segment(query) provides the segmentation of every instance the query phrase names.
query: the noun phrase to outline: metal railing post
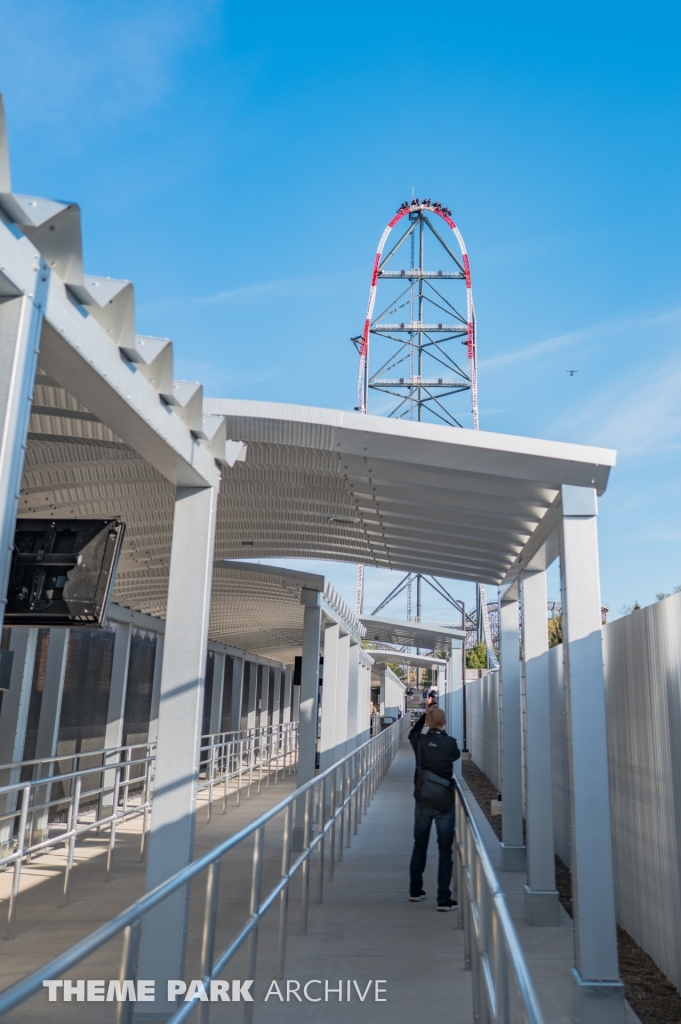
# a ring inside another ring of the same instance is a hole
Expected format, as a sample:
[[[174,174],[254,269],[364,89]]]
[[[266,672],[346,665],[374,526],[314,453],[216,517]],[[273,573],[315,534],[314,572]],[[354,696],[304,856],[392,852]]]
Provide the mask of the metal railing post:
[[[312,789],[308,788],[305,793],[304,804],[304,828],[303,849],[305,854],[301,870],[302,889],[301,912],[301,934],[306,936],[308,924],[309,888],[310,872],[310,845],[311,801]]]
[[[209,866],[207,878],[200,973],[204,983],[209,990],[213,967],[218,905],[220,869],[220,860],[218,859]],[[200,1024],[209,1024],[209,1016],[210,1002],[201,1001],[199,1005],[198,1020]]]
[[[120,780],[121,764],[115,766],[115,777],[113,793],[112,816],[110,826],[110,838],[107,859],[106,877],[107,883],[111,879],[113,856],[115,846]]]
[[[327,781],[324,777],[319,784],[319,802],[318,815],[319,831],[318,854],[317,903],[323,903],[323,889],[325,838],[325,821],[326,785]]]
[[[281,870],[282,878],[287,880],[280,894],[279,939],[278,960],[278,979],[283,979],[285,974],[286,945],[287,941],[287,929],[289,886],[288,878],[290,866],[291,827],[294,803],[289,803],[286,809],[284,821],[282,857],[282,866]]]
[[[329,839],[329,880],[333,881],[334,875],[335,849],[336,819],[336,771],[334,770],[330,776],[330,793],[329,802],[330,816]]]
[[[81,786],[81,777],[77,776],[75,780],[73,796],[70,809],[68,831],[71,833],[68,840],[68,850],[64,884],[64,896],[63,903],[64,907],[68,907],[69,903],[70,893],[71,875],[73,866],[76,837]]]
[[[262,877],[264,838],[264,824],[255,832],[250,908],[250,916],[252,920],[255,915],[259,918],[260,902],[260,894]],[[248,953],[248,978],[255,980],[256,976],[257,958],[258,928],[259,920],[255,924],[249,936]],[[254,1002],[246,1002],[244,1008],[244,1024],[250,1024],[253,1018]]]
[[[226,750],[224,768],[224,781],[223,804],[223,814],[227,814],[228,794],[229,780],[231,771],[232,759],[232,741],[228,741],[226,745]]]
[[[215,762],[215,747],[211,744],[209,751],[207,770],[208,774],[208,804],[206,821],[210,822],[212,814],[213,792],[214,784]]]
[[[146,854],[147,836],[149,825],[150,795],[150,781],[151,769],[150,762],[146,761],[144,768],[144,781],[142,793],[142,798],[144,803],[143,820],[140,850],[140,861],[144,862]]]
[[[22,861],[25,839],[28,808],[30,797],[30,786],[26,786],[22,791],[19,824],[18,844],[15,852],[16,858],[14,866],[10,904],[8,918],[7,939],[10,940],[14,938],[16,912],[19,892]]]
[[[345,801],[347,814],[346,815],[346,832],[345,847],[351,848],[352,822],[352,780],[351,763],[347,760],[344,764],[346,777],[346,794]]]
[[[496,907],[492,906],[492,922],[491,923],[493,950],[493,970],[495,981],[495,1024],[509,1024],[510,1018],[510,1009],[508,975],[508,967],[505,948]]]
[[[120,981],[121,987],[125,981],[132,981],[134,985],[137,980],[137,965],[139,950],[141,927],[141,919],[139,919],[126,928],[124,932],[123,947],[121,960]],[[116,1024],[132,1024],[133,1012],[135,1005],[133,1001],[126,999],[118,1003],[117,1007]]]

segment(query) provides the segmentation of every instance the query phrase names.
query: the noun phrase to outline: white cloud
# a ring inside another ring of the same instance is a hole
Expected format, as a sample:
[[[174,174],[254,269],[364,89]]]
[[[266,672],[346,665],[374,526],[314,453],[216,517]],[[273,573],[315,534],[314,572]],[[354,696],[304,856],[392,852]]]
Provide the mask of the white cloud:
[[[562,348],[571,347],[575,348],[586,342],[593,344],[606,340],[614,335],[669,325],[681,319],[681,308],[652,316],[632,316],[604,322],[546,339],[512,351],[480,360],[480,369],[487,371],[501,369]]]
[[[300,298],[337,289],[342,279],[342,275],[328,275],[324,274],[269,281],[242,286],[198,298],[193,301],[200,305],[208,305],[224,303],[250,303],[255,299]]]
[[[559,433],[577,432],[592,444],[616,447],[623,456],[635,456],[652,450],[659,451],[681,446],[681,357],[675,356],[662,365],[646,373],[638,370],[615,382],[598,396],[598,400],[587,404],[581,413],[561,422],[558,426]]]
[[[302,299],[339,292],[343,287],[347,277],[342,274],[320,274],[253,283],[202,296],[182,296],[174,295],[166,298],[139,302],[137,309],[147,312],[192,306],[197,307],[204,307],[216,305],[248,305],[257,301],[261,304],[270,300],[287,299]]]

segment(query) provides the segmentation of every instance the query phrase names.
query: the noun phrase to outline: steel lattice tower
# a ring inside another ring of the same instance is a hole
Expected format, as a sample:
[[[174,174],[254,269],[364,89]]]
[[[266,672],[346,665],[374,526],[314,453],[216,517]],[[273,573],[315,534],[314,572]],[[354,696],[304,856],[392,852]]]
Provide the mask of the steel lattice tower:
[[[382,234],[374,260],[367,313],[362,334],[352,339],[359,353],[358,411],[368,413],[370,390],[395,399],[395,403],[382,402],[378,411],[392,417],[421,421],[429,419],[457,428],[466,410],[460,398],[468,392],[473,430],[478,428],[476,322],[467,249],[448,208],[429,199],[413,201],[403,203]],[[407,614],[411,616],[412,583],[416,584],[416,620],[420,619],[423,580],[464,614],[463,604],[450,596],[439,581],[410,573],[375,610],[375,614],[406,588]],[[484,586],[478,587],[478,633],[493,654]],[[403,221],[404,231],[384,257],[384,249],[391,231]],[[358,567],[357,612],[362,612],[363,568]],[[374,313],[380,291],[379,313]],[[461,345],[465,346],[465,359],[461,359]]]

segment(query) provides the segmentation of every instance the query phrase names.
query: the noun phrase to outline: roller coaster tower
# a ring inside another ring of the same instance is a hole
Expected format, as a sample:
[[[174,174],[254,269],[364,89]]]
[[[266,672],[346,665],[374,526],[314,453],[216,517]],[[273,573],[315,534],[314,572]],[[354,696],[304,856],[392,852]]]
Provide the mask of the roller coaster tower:
[[[367,312],[362,334],[352,339],[359,353],[358,412],[368,413],[370,392],[375,393],[375,412],[392,417],[420,421],[430,420],[454,427],[470,426],[479,430],[477,383],[477,335],[469,259],[462,236],[448,209],[436,201],[413,199],[402,204],[383,232],[374,259]],[[424,581],[464,614],[463,604],[452,597],[438,580],[411,574],[401,581],[375,611],[382,610],[388,602],[406,589],[407,615],[411,617],[412,583],[416,588],[416,619],[420,620],[422,587]],[[477,637],[486,643],[492,664],[494,655],[484,584],[477,587]],[[364,566],[358,566],[357,613],[363,610]],[[385,256],[384,251],[390,234],[400,224],[401,233]],[[468,392],[470,412],[460,401]],[[465,358],[461,360],[459,346],[465,346]]]

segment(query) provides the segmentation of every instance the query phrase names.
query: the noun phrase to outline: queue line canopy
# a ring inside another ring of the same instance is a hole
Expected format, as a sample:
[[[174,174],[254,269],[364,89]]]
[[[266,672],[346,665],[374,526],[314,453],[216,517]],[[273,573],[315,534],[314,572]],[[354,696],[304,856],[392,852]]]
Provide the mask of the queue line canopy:
[[[541,545],[557,525],[561,512],[561,485],[568,484],[604,491],[616,456],[612,450],[309,407],[262,402],[211,398],[204,401],[204,411],[226,418],[227,435],[247,444],[247,459],[223,470],[216,549],[221,557],[292,558],[321,558],[497,585],[520,564],[527,544]]]
[[[354,642],[359,643],[365,631],[358,619],[324,576],[270,565],[217,559],[214,564],[209,632],[212,640],[290,665],[302,649],[304,609],[302,602],[302,590],[319,592],[323,624],[339,624],[342,634],[351,636]],[[324,645],[324,632],[322,628],[322,650]]]
[[[440,668],[444,669],[447,664],[446,660],[425,655],[421,655],[383,650],[377,650],[371,649],[369,653],[376,664],[391,664],[406,665],[411,667],[427,669]]]
[[[386,644],[419,648],[427,650],[448,650],[455,642],[459,645],[466,637],[465,630],[430,623],[414,622],[375,616],[359,616],[366,631],[366,640]]]

